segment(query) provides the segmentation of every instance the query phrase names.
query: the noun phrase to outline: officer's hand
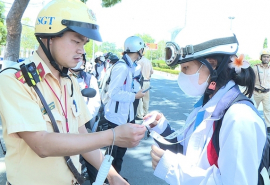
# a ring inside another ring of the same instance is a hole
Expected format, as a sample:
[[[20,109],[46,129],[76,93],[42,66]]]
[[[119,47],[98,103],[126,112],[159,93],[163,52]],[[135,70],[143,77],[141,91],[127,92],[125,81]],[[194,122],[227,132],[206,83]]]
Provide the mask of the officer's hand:
[[[120,146],[118,147],[131,148],[137,146],[142,138],[143,138],[145,134],[146,128],[144,125],[141,125],[128,123],[126,124],[125,124],[115,127],[115,145]]]
[[[143,96],[146,94],[142,92],[143,90],[142,89],[136,93],[135,98],[135,99],[139,99],[143,97]]]
[[[158,123],[158,122],[163,115],[162,113],[155,111],[153,111],[148,114],[144,116],[143,120],[145,120],[154,115],[156,115],[155,121],[148,125],[152,128],[155,127]]]
[[[164,154],[165,151],[161,149],[154,145],[152,145],[151,148],[152,149],[150,153],[150,154],[152,158],[152,167],[155,171],[155,169],[158,164],[160,160]]]

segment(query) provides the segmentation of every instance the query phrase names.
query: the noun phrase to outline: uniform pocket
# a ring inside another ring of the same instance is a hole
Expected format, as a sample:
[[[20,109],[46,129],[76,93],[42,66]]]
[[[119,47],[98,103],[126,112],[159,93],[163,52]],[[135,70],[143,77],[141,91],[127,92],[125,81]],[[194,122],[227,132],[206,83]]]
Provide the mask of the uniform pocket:
[[[59,112],[53,110],[52,112],[51,110],[54,119],[60,132],[63,132],[62,125],[62,117]],[[50,118],[47,113],[44,116],[43,114],[43,118],[46,122],[47,128],[49,132],[55,132],[53,128],[53,124],[51,119]]]

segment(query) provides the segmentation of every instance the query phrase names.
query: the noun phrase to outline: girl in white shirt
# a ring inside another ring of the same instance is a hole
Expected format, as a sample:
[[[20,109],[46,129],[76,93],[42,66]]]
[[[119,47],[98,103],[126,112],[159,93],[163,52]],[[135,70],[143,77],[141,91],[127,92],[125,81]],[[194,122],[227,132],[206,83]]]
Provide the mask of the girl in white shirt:
[[[244,61],[244,56],[240,55],[239,58],[235,55],[238,49],[238,42],[234,34],[230,32],[207,30],[206,34],[201,33],[197,34],[187,30],[182,30],[177,41],[185,48],[180,48],[176,43],[168,42],[166,48],[166,61],[168,65],[174,65],[178,63],[181,65],[181,73],[179,74],[178,83],[181,90],[186,94],[192,96],[202,96],[200,100],[194,105],[194,109],[187,118],[186,123],[182,131],[176,132],[172,130],[165,117],[160,113],[156,114],[155,120],[150,126],[150,131],[154,133],[154,131],[163,136],[168,136],[167,141],[177,144],[171,145],[167,145],[161,140],[156,140],[159,147],[153,145],[151,153],[152,161],[152,165],[155,170],[153,174],[172,185],[252,185],[258,184],[258,171],[266,138],[266,132],[265,125],[252,104],[246,101],[232,103],[241,93],[237,85],[246,86],[245,95],[251,97],[254,87],[255,75],[248,62]],[[212,138],[214,132],[220,119],[222,123],[217,140]],[[216,150],[215,146],[219,146],[219,150]],[[143,119],[147,119],[150,115],[148,115]],[[213,142],[218,141],[218,145]],[[169,135],[172,133],[176,135]]]

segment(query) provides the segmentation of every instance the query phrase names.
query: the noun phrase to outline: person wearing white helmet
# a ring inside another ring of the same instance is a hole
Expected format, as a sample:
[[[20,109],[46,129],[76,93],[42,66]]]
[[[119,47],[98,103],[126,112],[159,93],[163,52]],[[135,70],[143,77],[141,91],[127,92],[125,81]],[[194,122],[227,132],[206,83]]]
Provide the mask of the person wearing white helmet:
[[[3,135],[7,151],[5,159],[8,184],[17,185],[67,185],[84,184],[84,179],[80,174],[79,153],[90,163],[99,169],[104,158],[99,149],[112,144],[123,147],[135,147],[145,135],[145,127],[132,124],[124,124],[113,129],[96,133],[88,133],[84,124],[91,119],[76,78],[69,72],[69,68],[74,68],[81,60],[84,53],[84,46],[90,39],[101,41],[101,38],[95,16],[87,6],[79,0],[53,0],[43,7],[38,15],[35,26],[35,34],[40,45],[30,58],[0,73],[0,114],[2,119]],[[107,179],[111,185],[129,185],[111,166]]]
[[[135,119],[133,102],[145,96],[141,89],[134,93],[134,74],[136,66],[135,62],[139,60],[142,56],[145,45],[143,41],[140,37],[135,36],[131,36],[126,39],[124,45],[124,54],[122,58],[114,64],[114,66],[111,71],[111,77],[110,83],[108,89],[108,93],[110,98],[106,104],[104,109],[105,113],[105,117],[109,124],[109,128],[114,128],[120,125],[122,125],[128,122],[133,122],[134,124]],[[118,173],[120,173],[124,155],[127,149],[126,147],[121,147],[113,146],[113,155],[114,159],[112,164]]]
[[[95,64],[91,72],[96,78],[98,81],[99,84],[100,82],[104,76],[105,75],[107,66],[106,66],[104,54],[101,52],[96,52],[95,55]]]
[[[267,129],[270,134],[270,68],[269,64],[270,58],[270,50],[266,48],[262,49],[260,53],[260,57],[261,63],[254,66],[253,69],[255,73],[256,77],[254,93],[254,99],[256,103],[257,109],[259,106],[261,102],[263,105],[263,109],[265,121],[267,125]]]
[[[250,98],[254,89],[255,75],[248,62],[244,60],[243,54],[237,57],[238,43],[236,36],[229,31],[224,30],[196,29],[190,30],[186,28],[179,33],[176,42],[167,42],[166,47],[166,61],[168,65],[181,64],[181,71],[178,78],[178,84],[181,90],[188,96],[196,96],[201,97],[198,102],[194,105],[194,109],[189,115],[183,128],[179,130],[175,131],[171,128],[163,113],[153,112],[144,117],[153,119],[148,126],[152,137],[155,138],[158,146],[153,145],[151,150],[152,164],[154,170],[154,175],[164,180],[169,184],[174,185],[211,185],[232,184],[236,185],[240,184],[251,185],[258,184],[258,171],[262,157],[263,150],[266,142],[266,133],[265,124],[250,100],[240,92],[238,85],[246,87],[245,94]],[[267,170],[263,169],[266,173],[268,178]]]

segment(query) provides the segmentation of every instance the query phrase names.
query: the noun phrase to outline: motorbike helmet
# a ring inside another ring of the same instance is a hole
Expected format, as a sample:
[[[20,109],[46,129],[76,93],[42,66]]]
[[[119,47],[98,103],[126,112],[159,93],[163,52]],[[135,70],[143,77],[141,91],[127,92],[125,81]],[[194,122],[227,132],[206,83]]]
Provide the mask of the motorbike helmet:
[[[165,60],[168,66],[172,66],[180,64],[194,60],[196,60],[207,66],[210,72],[210,83],[208,87],[205,92],[205,94],[209,95],[213,93],[216,87],[216,82],[219,75],[230,60],[230,56],[237,54],[238,48],[238,42],[236,37],[230,30],[202,29],[189,29],[185,28],[179,33],[174,42],[167,42],[165,48]],[[212,56],[219,56],[221,62],[219,64],[215,70],[211,65],[211,64],[205,59]]]
[[[94,13],[84,3],[79,0],[53,0],[46,5],[45,5],[39,13],[36,20],[35,25],[35,35],[43,50],[45,54],[54,68],[59,71],[61,76],[64,77],[71,78],[67,74],[68,70],[69,69],[65,67],[61,70],[55,60],[52,56],[50,51],[49,42],[51,38],[56,37],[61,37],[65,31],[72,31],[80,34],[90,39],[98,41],[102,41],[99,31],[99,27],[96,23],[96,18]],[[41,38],[47,38],[47,47],[41,40]]]
[[[143,49],[143,51],[146,46],[144,42],[140,37],[136,36],[132,36],[130,37],[129,37],[125,40],[124,45],[124,53],[138,53],[141,58],[142,56],[140,52],[138,52],[142,49]]]

